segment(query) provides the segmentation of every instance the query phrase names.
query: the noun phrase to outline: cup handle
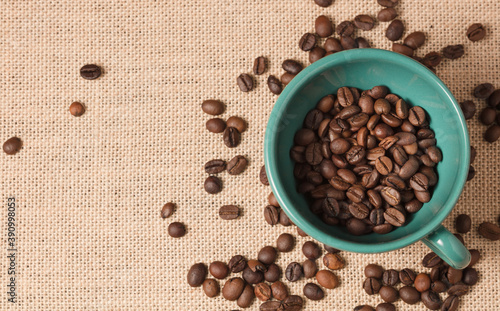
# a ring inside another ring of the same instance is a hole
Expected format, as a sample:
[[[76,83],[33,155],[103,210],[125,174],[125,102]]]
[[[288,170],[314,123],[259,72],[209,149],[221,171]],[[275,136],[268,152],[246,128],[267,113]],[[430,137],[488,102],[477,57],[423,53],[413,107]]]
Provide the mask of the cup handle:
[[[421,240],[426,245],[442,259],[455,269],[464,269],[470,263],[471,257],[470,253],[464,245],[449,231],[441,224],[437,229]]]

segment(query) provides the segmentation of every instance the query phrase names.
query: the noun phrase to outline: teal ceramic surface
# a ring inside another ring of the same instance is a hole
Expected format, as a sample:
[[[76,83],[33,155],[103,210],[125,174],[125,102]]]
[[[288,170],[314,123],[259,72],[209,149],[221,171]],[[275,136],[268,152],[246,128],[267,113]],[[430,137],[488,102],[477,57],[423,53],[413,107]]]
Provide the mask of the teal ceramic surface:
[[[469,166],[470,147],[466,123],[458,104],[449,90],[440,79],[424,66],[408,57],[388,51],[373,49],[357,49],[336,53],[324,58],[307,67],[292,80],[279,97],[270,116],[266,131],[264,148],[266,169],[271,187],[278,201],[293,222],[314,239],[341,250],[363,253],[377,253],[398,249],[421,240],[454,268],[463,268],[470,262],[470,255],[466,248],[449,232],[441,224],[454,207],[464,186]],[[385,85],[394,93],[399,95],[410,104],[423,107],[430,117],[430,126],[435,132],[437,143],[443,154],[443,161],[437,165],[439,180],[435,187],[431,201],[425,204],[420,211],[410,216],[406,225],[384,235],[374,234],[355,236],[349,234],[345,228],[326,225],[315,215],[310,212],[305,196],[296,192],[296,184],[293,174],[294,163],[289,156],[289,151],[292,147],[294,134],[301,128],[306,113],[315,106],[319,99],[328,94],[335,93],[340,86],[349,86],[361,89],[369,89],[377,85]]]

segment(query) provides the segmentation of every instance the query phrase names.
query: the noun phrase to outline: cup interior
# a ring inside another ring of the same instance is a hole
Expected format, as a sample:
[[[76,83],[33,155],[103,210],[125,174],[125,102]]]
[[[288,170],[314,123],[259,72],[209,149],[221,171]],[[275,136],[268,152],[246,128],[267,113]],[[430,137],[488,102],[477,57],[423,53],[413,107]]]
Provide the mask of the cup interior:
[[[424,66],[408,57],[384,50],[368,49],[358,49],[336,53],[320,60],[305,69],[286,87],[273,108],[266,131],[265,144],[265,163],[269,181],[276,198],[291,220],[309,235],[319,241],[343,250],[368,253],[387,251],[403,247],[419,240],[439,226],[455,205],[463,188],[468,173],[470,145],[465,121],[459,106],[449,90],[440,79]],[[437,165],[438,183],[434,188],[431,201],[425,204],[419,212],[409,215],[407,224],[383,235],[373,233],[362,236],[354,236],[343,227],[326,225],[310,211],[306,197],[296,191],[296,181],[293,175],[294,164],[289,155],[295,132],[301,128],[306,114],[323,96],[336,93],[338,87],[347,86],[365,90],[377,85],[384,85],[411,105],[421,106],[427,111],[430,122],[430,127],[434,130],[438,146],[442,152],[444,160]]]

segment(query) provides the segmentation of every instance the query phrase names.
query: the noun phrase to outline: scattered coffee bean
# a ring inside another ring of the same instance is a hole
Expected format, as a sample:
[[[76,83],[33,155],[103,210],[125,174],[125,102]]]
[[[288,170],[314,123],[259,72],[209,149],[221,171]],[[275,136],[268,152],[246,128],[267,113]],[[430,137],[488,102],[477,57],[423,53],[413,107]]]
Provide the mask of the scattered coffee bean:
[[[281,269],[275,264],[273,263],[269,265],[268,264],[267,271],[264,272],[264,277],[266,281],[271,282],[276,282],[281,276]]]
[[[416,49],[420,47],[424,44],[425,40],[425,34],[422,32],[414,32],[410,34],[405,38],[403,43],[407,46],[413,49]]]
[[[441,281],[437,280],[431,284],[431,290],[436,293],[441,293],[447,290],[447,285]]]
[[[224,105],[222,102],[215,100],[204,100],[202,104],[202,110],[206,113],[212,115],[219,115],[223,113],[225,109]]]
[[[303,305],[303,300],[300,296],[294,295],[290,295],[282,301],[279,311],[283,310],[284,311],[299,311],[302,309]]]
[[[337,34],[341,36],[342,37],[346,37],[351,36],[354,32],[355,29],[353,24],[349,21],[343,21],[337,26],[336,30]]]
[[[420,292],[417,291],[414,287],[408,286],[403,286],[403,287],[399,289],[399,295],[404,302],[408,304],[415,304],[420,301]]]
[[[322,48],[317,46],[312,49],[309,54],[309,59],[310,63],[313,63],[324,57],[326,55],[326,51]]]
[[[278,207],[279,207],[279,204],[273,193],[271,192],[268,196],[268,203],[273,206]]]
[[[429,67],[434,67],[440,64],[442,58],[440,54],[436,52],[430,52],[424,56],[423,63],[425,65]]]
[[[461,103],[460,102],[460,106],[463,112],[464,116],[466,120],[470,119],[475,115],[476,111],[476,106],[474,102],[469,100]]]
[[[303,291],[304,294],[308,299],[313,300],[320,300],[324,298],[324,293],[322,289],[316,284],[312,283],[308,283],[304,286]]]
[[[246,131],[247,125],[245,121],[241,118],[236,116],[231,116],[227,121],[227,127],[231,127],[237,129],[239,133],[244,133],[242,132]]]
[[[163,219],[170,217],[173,213],[175,209],[175,204],[170,202],[168,203],[167,203],[163,206],[160,214]]]
[[[356,40],[354,39],[350,36],[342,36],[340,41],[343,48],[345,50],[355,49],[359,47]]]
[[[500,89],[497,89],[488,97],[487,102],[490,107],[493,107],[497,109],[500,109]]]
[[[399,0],[377,0],[378,4],[385,7],[390,8],[392,8],[396,6],[397,5]]]
[[[385,8],[378,12],[377,19],[382,22],[388,22],[396,18],[398,15],[395,9],[393,8]]]
[[[392,303],[396,301],[399,297],[398,291],[392,287],[388,286],[382,286],[379,291],[379,294],[382,299],[386,302],[388,303]]]
[[[289,84],[291,81],[291,80],[296,76],[287,72],[286,72],[280,77],[280,81],[285,85]]]
[[[265,169],[265,168],[264,164],[261,168],[259,175],[259,179],[261,183],[265,185],[269,185],[269,183]]]
[[[424,257],[422,261],[422,265],[427,268],[432,268],[437,266],[441,264],[442,263],[442,259],[436,254],[434,252],[430,252]]]
[[[374,278],[368,278],[364,280],[363,287],[365,291],[368,295],[371,295],[378,294],[380,289],[382,286],[381,282],[378,279]]]
[[[467,285],[471,286],[475,285],[478,281],[478,274],[475,268],[467,268],[463,270],[463,273],[462,282]]]
[[[276,207],[271,205],[269,205],[265,207],[264,211],[264,215],[266,222],[272,226],[276,225],[279,221],[279,213]]]
[[[245,281],[250,284],[257,284],[264,281],[264,274],[260,271],[257,270],[253,272],[251,268],[247,266],[243,271],[242,276]]]
[[[372,307],[367,305],[359,305],[354,308],[354,311],[374,311],[376,310]]]
[[[91,80],[97,79],[101,74],[101,68],[98,66],[94,64],[87,64],[89,65],[84,65],[80,70],[80,74],[84,79]]]
[[[274,94],[279,95],[282,91],[282,86],[281,82],[278,78],[273,75],[270,75],[268,78],[267,83],[269,90]]]
[[[418,291],[422,293],[427,291],[430,289],[431,281],[429,275],[425,274],[426,273],[421,273],[416,276],[414,283],[415,287]]]
[[[207,296],[211,298],[217,296],[219,293],[220,289],[219,284],[216,280],[212,279],[207,279],[203,282],[202,286],[203,290]]]
[[[222,279],[226,278],[229,273],[229,269],[227,265],[223,262],[219,261],[213,261],[209,266],[209,271],[211,275],[218,279]]]
[[[224,205],[226,206],[222,206],[219,210],[219,215],[222,219],[227,220],[231,220],[235,219],[239,217],[240,211],[238,207],[234,205]]]
[[[247,265],[253,272],[259,271],[262,272],[266,272],[267,270],[266,266],[264,264],[257,260],[248,260]]]
[[[309,51],[313,49],[316,46],[317,40],[315,35],[311,33],[305,33],[301,38],[299,41],[299,46],[301,50],[305,51]]]
[[[405,285],[409,285],[408,286],[413,284],[416,276],[414,272],[411,270],[407,268],[401,270],[399,274],[400,281]]]
[[[484,38],[486,34],[486,30],[484,28],[482,24],[476,23],[469,26],[469,27],[466,34],[469,40],[474,41],[472,42],[478,41]]]
[[[262,301],[266,301],[272,298],[272,293],[271,288],[268,284],[261,282],[256,285],[254,289],[254,293],[257,298]]]
[[[271,246],[265,246],[259,251],[258,256],[258,260],[263,263],[267,265],[271,264],[272,263],[276,260],[277,254],[277,252],[275,248]]]
[[[324,265],[328,268],[332,270],[337,270],[343,268],[345,265],[344,259],[337,253],[333,254],[329,253],[324,255],[323,260]]]
[[[225,130],[226,126],[226,122],[223,120],[219,118],[211,118],[213,119],[209,119],[206,123],[206,126],[207,130],[213,133],[221,133]]]
[[[279,223],[284,226],[288,226],[292,225],[292,223],[288,217],[283,209],[281,209],[279,213]]]
[[[218,177],[214,176],[210,176],[205,180],[204,187],[205,191],[210,194],[214,194],[219,193],[222,189],[222,183],[220,179]]]
[[[428,309],[433,310],[437,310],[441,309],[442,301],[440,297],[436,292],[430,291],[426,291],[421,294],[421,299],[423,303]]]
[[[469,249],[469,251],[471,255],[471,260],[468,266],[466,267],[468,268],[472,267],[479,261],[481,257],[480,252],[476,249]]]
[[[239,87],[242,92],[248,92],[252,90],[254,86],[253,79],[250,75],[246,74],[240,74],[237,79],[237,83]]]
[[[259,310],[262,311],[277,311],[281,308],[282,304],[278,301],[267,301],[260,305]]]
[[[253,286],[249,284],[246,284],[240,296],[237,300],[237,305],[242,308],[248,308],[252,303],[255,297],[254,290]]]
[[[278,238],[276,244],[276,248],[281,252],[288,252],[292,251],[295,245],[295,239],[292,235],[287,233],[282,233]]]
[[[496,109],[495,109],[491,107],[487,107],[483,109],[480,114],[480,121],[485,125],[489,125],[495,122],[496,114]]]
[[[230,175],[236,175],[240,174],[245,170],[248,163],[247,159],[244,156],[238,155],[234,157],[227,163],[227,170]]]
[[[455,284],[461,281],[463,274],[462,270],[455,269],[451,267],[449,267],[447,271],[446,277],[450,284]]]
[[[271,286],[271,289],[273,298],[274,298],[281,301],[288,297],[288,290],[286,286],[283,282],[279,281],[275,281]]]
[[[333,272],[326,270],[321,270],[316,273],[316,279],[320,285],[328,289],[332,289],[336,288],[339,284],[339,282],[338,278]]]
[[[492,241],[496,241],[500,239],[500,227],[493,223],[489,222],[484,222],[479,225],[478,231],[481,236]]]
[[[367,15],[359,15],[354,18],[354,25],[358,28],[365,31],[371,30],[374,26],[375,22],[373,18],[371,16]]]
[[[462,233],[464,234],[469,232],[471,228],[471,219],[468,215],[464,214],[461,214],[456,218],[455,223],[455,227],[457,231],[457,232]]]
[[[358,46],[358,48],[369,48],[371,47],[370,43],[366,39],[362,37],[359,37],[355,39],[356,43]]]
[[[493,85],[490,83],[484,83],[475,87],[473,93],[476,98],[483,99],[487,99],[494,91],[495,90]]]
[[[261,75],[266,72],[267,66],[267,61],[265,57],[261,56],[255,59],[253,69],[253,73],[256,75]]]
[[[458,308],[459,302],[459,298],[456,296],[448,296],[448,297],[444,302],[441,309],[443,311],[456,311]]]
[[[324,47],[327,52],[333,52],[331,53],[342,51],[343,49],[341,44],[339,40],[335,38],[331,37],[327,39],[324,44]]]
[[[245,287],[245,283],[243,279],[239,277],[235,277],[228,280],[224,285],[222,289],[222,296],[226,299],[230,301],[234,301],[238,299],[242,293]]]
[[[414,53],[414,49],[410,47],[403,44],[395,43],[393,43],[392,50],[392,51],[405,55],[409,57],[413,57]]]
[[[476,173],[474,168],[471,164],[471,166],[469,166],[469,170],[467,178],[467,181],[469,181],[473,179],[475,175],[475,173]]]
[[[85,109],[84,105],[78,102],[74,102],[70,105],[69,110],[69,112],[74,116],[78,117],[84,114],[85,113]]]
[[[236,273],[243,271],[245,268],[247,263],[245,258],[244,257],[240,255],[236,255],[231,258],[228,264],[228,267],[231,272]]]
[[[333,34],[333,28],[332,23],[329,18],[324,15],[321,15],[316,18],[315,23],[315,30],[318,35],[323,38],[328,37]]]
[[[289,60],[285,60],[282,64],[282,68],[287,72],[293,75],[295,75],[299,73],[303,68],[303,66],[299,63],[296,61],[288,59]]]
[[[333,1],[334,0],[314,0],[314,1],[318,6],[323,7],[327,7],[331,5]]]
[[[462,296],[468,293],[469,289],[470,288],[466,285],[460,284],[456,284],[458,285],[454,285],[448,289],[448,294],[452,296]]]
[[[314,242],[310,241],[306,241],[303,245],[302,247],[302,251],[303,253],[308,259],[315,260],[321,256],[321,248]]]
[[[404,25],[402,21],[398,19],[394,19],[389,25],[386,31],[386,36],[389,40],[393,41],[397,41],[401,38],[404,31]]]
[[[16,137],[12,137],[5,141],[3,145],[3,151],[8,155],[13,155],[20,151],[20,150],[22,146],[22,140]]]
[[[302,276],[303,275],[303,271],[301,266],[300,264],[296,262],[291,262],[287,267],[285,271],[285,277],[291,282],[295,282],[299,280]]]
[[[233,127],[227,127],[224,131],[223,138],[224,142],[227,147],[232,148],[236,147],[240,144],[241,138],[240,132],[235,128]]]
[[[444,48],[443,47],[442,54],[443,56],[449,59],[457,59],[463,56],[464,54],[464,49],[463,45],[450,45]]]
[[[380,266],[375,264],[370,264],[365,267],[364,272],[365,276],[368,278],[372,277],[378,279],[382,279],[383,273],[384,273],[384,269]]]
[[[197,263],[192,266],[188,272],[187,276],[187,280],[188,284],[192,287],[198,287],[202,285],[205,280],[207,273],[207,269],[204,263]]]
[[[304,276],[306,278],[310,278],[315,276],[317,271],[317,267],[315,261],[308,259],[306,260],[305,260],[303,264],[302,264]],[[321,285],[321,282],[320,283]]]
[[[175,238],[179,238],[184,236],[186,232],[185,225],[179,222],[172,222],[168,227],[168,232],[171,237]]]
[[[488,142],[492,143],[496,141],[500,138],[500,125],[494,124],[495,125],[491,125],[487,130],[484,135],[484,139]]]
[[[400,280],[399,279],[399,272],[393,269],[385,270],[382,276],[382,281],[384,285],[390,286],[394,286],[398,284]]]
[[[381,303],[376,306],[376,311],[396,311],[396,309],[394,305],[390,303]]]
[[[219,159],[216,159],[209,161],[205,164],[204,168],[206,173],[211,174],[217,174],[225,170],[226,168],[226,162],[223,160]]]

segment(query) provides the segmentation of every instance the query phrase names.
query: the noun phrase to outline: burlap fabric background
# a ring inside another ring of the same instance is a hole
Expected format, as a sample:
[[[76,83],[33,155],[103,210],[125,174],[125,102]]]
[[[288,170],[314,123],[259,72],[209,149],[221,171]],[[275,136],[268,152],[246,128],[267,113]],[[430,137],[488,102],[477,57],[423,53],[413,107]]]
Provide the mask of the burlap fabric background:
[[[280,63],[287,57],[307,62],[307,54],[298,49],[297,41],[304,32],[313,31],[315,17],[322,13],[330,16],[336,24],[362,13],[375,16],[380,9],[375,0],[338,0],[326,10],[307,0],[80,1],[5,1],[1,2],[0,76],[1,82],[0,141],[16,135],[24,140],[24,149],[15,156],[0,155],[2,207],[1,288],[0,309],[43,310],[237,310],[236,303],[205,296],[201,288],[190,288],[186,282],[186,271],[196,262],[227,261],[235,253],[254,258],[261,246],[273,244],[281,232],[297,233],[294,227],[269,226],[261,215],[271,188],[259,184],[258,173],[263,161],[263,141],[266,122],[276,97],[269,92],[265,83],[268,74],[281,75]],[[471,91],[478,83],[489,82],[500,88],[500,4],[497,0],[477,1],[423,1],[401,1],[397,9],[409,32],[419,30],[427,33],[428,41],[418,52],[420,56],[450,44],[465,44],[466,55],[460,60],[443,62],[436,70],[460,102],[472,98]],[[481,139],[485,128],[475,119],[468,121],[472,142],[478,151],[475,179],[468,183],[458,205],[444,224],[450,229],[457,213],[469,213],[472,217],[474,230],[465,236],[467,246],[482,250],[483,258],[477,265],[481,280],[461,302],[461,310],[497,310],[500,299],[499,256],[500,244],[479,237],[475,228],[482,221],[496,221],[500,208],[499,142],[490,145]],[[358,304],[378,304],[381,297],[366,295],[361,288],[364,264],[377,262],[388,268],[411,268],[424,272],[419,262],[429,249],[418,243],[402,250],[376,255],[344,254],[348,266],[338,272],[342,286],[328,292],[321,302],[306,301],[306,310],[350,310]],[[218,98],[228,105],[223,118],[238,114],[249,122],[249,127],[237,149],[224,147],[222,136],[205,131],[205,121],[210,118],[199,109],[203,99]],[[7,199],[14,195],[18,205],[18,305],[7,304]],[[222,175],[225,190],[217,196],[203,192],[204,163],[213,158],[229,159],[239,153],[250,159],[249,168],[240,176]],[[250,72],[255,56],[266,55],[270,61],[269,73],[257,78],[257,89],[249,93],[239,92],[235,79],[241,72]],[[388,48],[390,44],[383,34],[388,23],[382,23],[369,32],[360,32],[377,48]],[[244,216],[234,221],[222,221],[216,213],[222,204],[236,204],[242,207]],[[477,43],[469,42],[465,36],[468,24],[482,22],[488,30],[486,39]],[[79,68],[86,63],[97,63],[105,72],[97,81],[86,81],[79,76]],[[297,237],[297,246],[292,253],[280,255],[278,263],[284,268],[291,260],[304,261],[300,245],[309,238]],[[183,221],[187,227],[187,235],[180,239],[169,238],[166,228],[172,221]],[[170,219],[163,220],[158,216],[162,205],[169,201],[177,202],[178,209]],[[72,101],[82,101],[87,107],[87,113],[78,119],[70,115],[68,108]],[[424,310],[423,304],[409,306],[397,301],[398,310]],[[303,280],[289,286],[291,293],[302,295]],[[485,102],[476,100],[479,110],[485,106]],[[250,310],[258,310],[259,303],[255,302]]]

